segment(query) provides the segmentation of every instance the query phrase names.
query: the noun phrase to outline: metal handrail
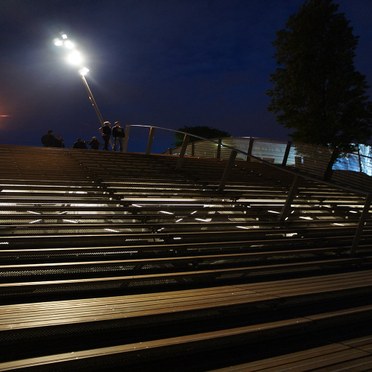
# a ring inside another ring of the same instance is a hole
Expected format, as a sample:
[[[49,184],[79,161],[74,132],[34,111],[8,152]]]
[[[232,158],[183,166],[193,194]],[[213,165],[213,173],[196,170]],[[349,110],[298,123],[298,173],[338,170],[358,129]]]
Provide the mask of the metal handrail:
[[[128,151],[128,144],[130,136],[130,128],[142,128],[150,130],[146,148],[146,154],[151,154],[151,147],[153,143],[153,138],[155,130],[163,130],[175,134],[177,133],[183,135],[185,140],[185,136],[197,138],[200,141],[213,144],[229,150],[234,151],[248,158],[275,168],[287,173],[294,175],[298,174],[297,170],[286,167],[281,167],[277,164],[254,155],[249,151],[245,151],[227,144],[223,142],[223,139],[209,139],[178,130],[151,125],[126,125],[126,134],[124,146],[124,151]],[[346,191],[367,195],[369,192],[364,190],[337,184],[330,182],[332,177],[328,177],[327,179],[316,177],[310,173],[301,173],[301,177],[317,181],[321,181],[326,184],[335,186]],[[280,141],[262,138],[252,137],[240,137],[240,139],[250,140],[251,144],[254,141],[268,141],[271,143],[275,143],[282,144],[285,148],[282,159],[289,155],[288,154],[292,146],[292,142],[284,143]],[[186,153],[181,154],[182,146],[179,146],[179,152],[166,153],[173,155],[181,155],[181,157],[186,156]],[[329,161],[325,163],[324,175],[328,171]],[[329,151],[329,160],[333,160],[332,157],[335,153]],[[227,137],[224,139],[237,139],[233,137]],[[279,165],[286,165],[282,160]],[[165,154],[164,150],[161,154]]]
[[[323,174],[321,178],[308,174],[299,173],[285,166],[292,147],[292,142],[287,142],[280,166],[252,154],[253,145],[255,140],[263,140],[248,136],[249,144],[247,151],[242,150],[226,144],[222,139],[208,139],[182,131],[151,125],[127,125],[125,131],[124,152],[128,152],[128,145],[132,128],[147,128],[149,132],[145,154],[151,154],[154,138],[155,131],[161,130],[183,135],[183,142],[178,155],[177,169],[181,168],[189,144],[190,136],[206,143],[210,143],[217,145],[216,154],[216,158],[220,159],[222,148],[230,150],[229,159],[225,167],[218,190],[223,191],[228,175],[234,165],[237,154],[241,154],[249,160],[253,160],[267,165],[293,176],[293,183],[288,193],[287,199],[279,216],[279,220],[284,222],[288,210],[297,191],[297,184],[299,177],[310,180],[333,186],[343,190],[365,196],[365,203],[350,251],[351,254],[355,254],[361,237],[371,204],[371,192],[352,188],[330,182],[332,170],[332,165],[338,154],[335,150],[333,152],[327,151],[330,156],[326,164]],[[280,142],[278,141],[269,141],[272,142]]]
[[[151,129],[158,129],[174,133],[182,134],[183,136],[188,135],[189,137],[193,137],[198,139],[202,141],[210,142],[218,145],[220,143],[219,139],[213,140],[215,139],[209,139],[196,135],[181,131],[168,128],[161,127],[152,125],[139,125],[129,124],[131,125],[126,125],[126,144],[128,144],[130,129],[131,128],[148,128],[151,132]],[[228,145],[221,143],[221,146],[225,147],[232,150],[235,150],[245,155],[247,155],[244,151],[240,150]],[[125,147],[123,151],[127,151],[127,147]]]

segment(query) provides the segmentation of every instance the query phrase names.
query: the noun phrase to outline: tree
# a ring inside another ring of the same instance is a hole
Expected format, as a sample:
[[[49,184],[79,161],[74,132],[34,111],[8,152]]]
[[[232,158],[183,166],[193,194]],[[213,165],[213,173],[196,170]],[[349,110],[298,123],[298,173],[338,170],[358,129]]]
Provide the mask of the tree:
[[[372,105],[366,94],[368,88],[365,76],[355,70],[354,63],[355,52],[358,40],[353,34],[352,29],[344,14],[338,12],[338,6],[331,0],[307,0],[297,12],[288,19],[285,29],[278,31],[274,43],[276,51],[277,70],[270,76],[274,87],[266,93],[272,98],[268,110],[275,113],[278,122],[288,128],[292,129],[291,137],[296,141],[307,143],[324,145],[338,148],[342,151],[350,149],[353,143],[366,143],[371,135],[372,113]]]
[[[184,132],[189,134],[208,139],[220,138],[225,137],[230,137],[231,135],[227,132],[219,130],[220,129],[211,128],[207,126],[198,126],[190,127],[184,126],[186,127],[179,128],[178,131]],[[176,146],[180,146],[182,144],[184,135],[181,133],[176,133],[175,137],[175,144]],[[200,139],[192,136],[190,138],[190,142],[196,141]]]

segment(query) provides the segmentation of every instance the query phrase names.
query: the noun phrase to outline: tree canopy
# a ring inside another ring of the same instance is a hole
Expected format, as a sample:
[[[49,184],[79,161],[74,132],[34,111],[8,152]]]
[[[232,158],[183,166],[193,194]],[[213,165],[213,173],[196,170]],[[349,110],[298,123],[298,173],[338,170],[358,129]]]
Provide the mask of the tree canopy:
[[[191,134],[200,137],[208,139],[228,137],[232,136],[229,133],[215,128],[211,128],[207,126],[195,126],[191,127],[185,126],[186,127],[179,128],[178,131],[179,131]],[[183,138],[183,134],[179,133],[176,133],[175,144],[176,146],[180,146],[182,144]],[[192,142],[198,140],[198,138],[194,137],[190,137],[190,142]]]
[[[277,121],[286,127],[292,129],[291,137],[296,141],[337,147],[341,150],[346,150],[350,148],[352,143],[366,143],[370,137],[372,126],[372,105],[366,93],[368,87],[365,76],[355,70],[354,63],[355,52],[359,38],[353,35],[353,30],[343,13],[338,13],[338,5],[331,0],[307,0],[301,7],[298,12],[289,18],[284,29],[278,31],[275,39],[277,69],[270,77],[274,87],[267,92],[271,99],[269,110],[276,114]]]

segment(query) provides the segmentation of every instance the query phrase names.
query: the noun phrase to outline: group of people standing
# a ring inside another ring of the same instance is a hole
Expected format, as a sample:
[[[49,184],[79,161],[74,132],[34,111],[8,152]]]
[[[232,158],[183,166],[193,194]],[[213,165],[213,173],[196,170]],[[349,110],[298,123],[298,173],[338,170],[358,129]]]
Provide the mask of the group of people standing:
[[[64,143],[63,138],[54,134],[52,130],[48,130],[48,132],[41,137],[41,141],[44,146],[47,147],[65,147]]]
[[[99,129],[101,135],[103,140],[103,150],[110,150],[123,152],[123,144],[125,136],[125,132],[121,125],[119,121],[115,121],[113,128],[109,121],[105,121]],[[57,136],[56,137],[51,129],[46,134],[42,136],[41,141],[44,146],[49,147],[64,147],[63,140],[60,140]],[[88,149],[88,145],[92,149],[98,150],[100,148],[101,144],[95,135],[93,136],[89,142],[84,141],[82,138],[78,138],[73,145],[73,148],[84,149]]]
[[[119,121],[115,121],[114,125],[115,126],[111,127],[111,123],[109,121],[105,121],[101,127],[99,129],[101,133],[104,143],[104,150],[109,150],[109,146],[110,148],[111,146],[113,151],[117,151],[117,150],[121,152],[123,151],[123,145],[125,134],[124,130],[121,126]],[[111,142],[111,136],[113,140],[112,144]]]

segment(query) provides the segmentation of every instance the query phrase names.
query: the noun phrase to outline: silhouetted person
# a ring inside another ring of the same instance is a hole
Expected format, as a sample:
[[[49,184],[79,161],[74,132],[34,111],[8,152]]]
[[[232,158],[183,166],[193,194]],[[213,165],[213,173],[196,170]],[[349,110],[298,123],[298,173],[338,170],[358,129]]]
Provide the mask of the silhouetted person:
[[[119,121],[115,121],[115,124],[112,130],[113,142],[113,150],[116,151],[118,150],[118,146],[121,153],[123,150],[123,142],[125,135],[124,129],[121,126]]]
[[[93,136],[89,143],[88,143],[91,149],[93,149],[98,150],[99,148],[100,143],[96,137],[94,136]]]
[[[41,141],[43,145],[43,146],[48,147],[56,147],[56,144],[57,140],[55,136],[54,135],[52,130],[48,130],[48,132],[41,137]]]
[[[55,136],[55,147],[59,147],[63,148],[65,147],[63,138],[61,137],[63,136],[57,135],[59,136]]]
[[[111,125],[109,121],[105,121],[101,127],[99,129],[101,133],[102,137],[104,141],[104,150],[109,150],[110,141],[111,133]]]
[[[82,149],[87,149],[87,145],[86,145],[85,141],[84,141],[80,138],[79,137],[73,145],[73,148]]]

